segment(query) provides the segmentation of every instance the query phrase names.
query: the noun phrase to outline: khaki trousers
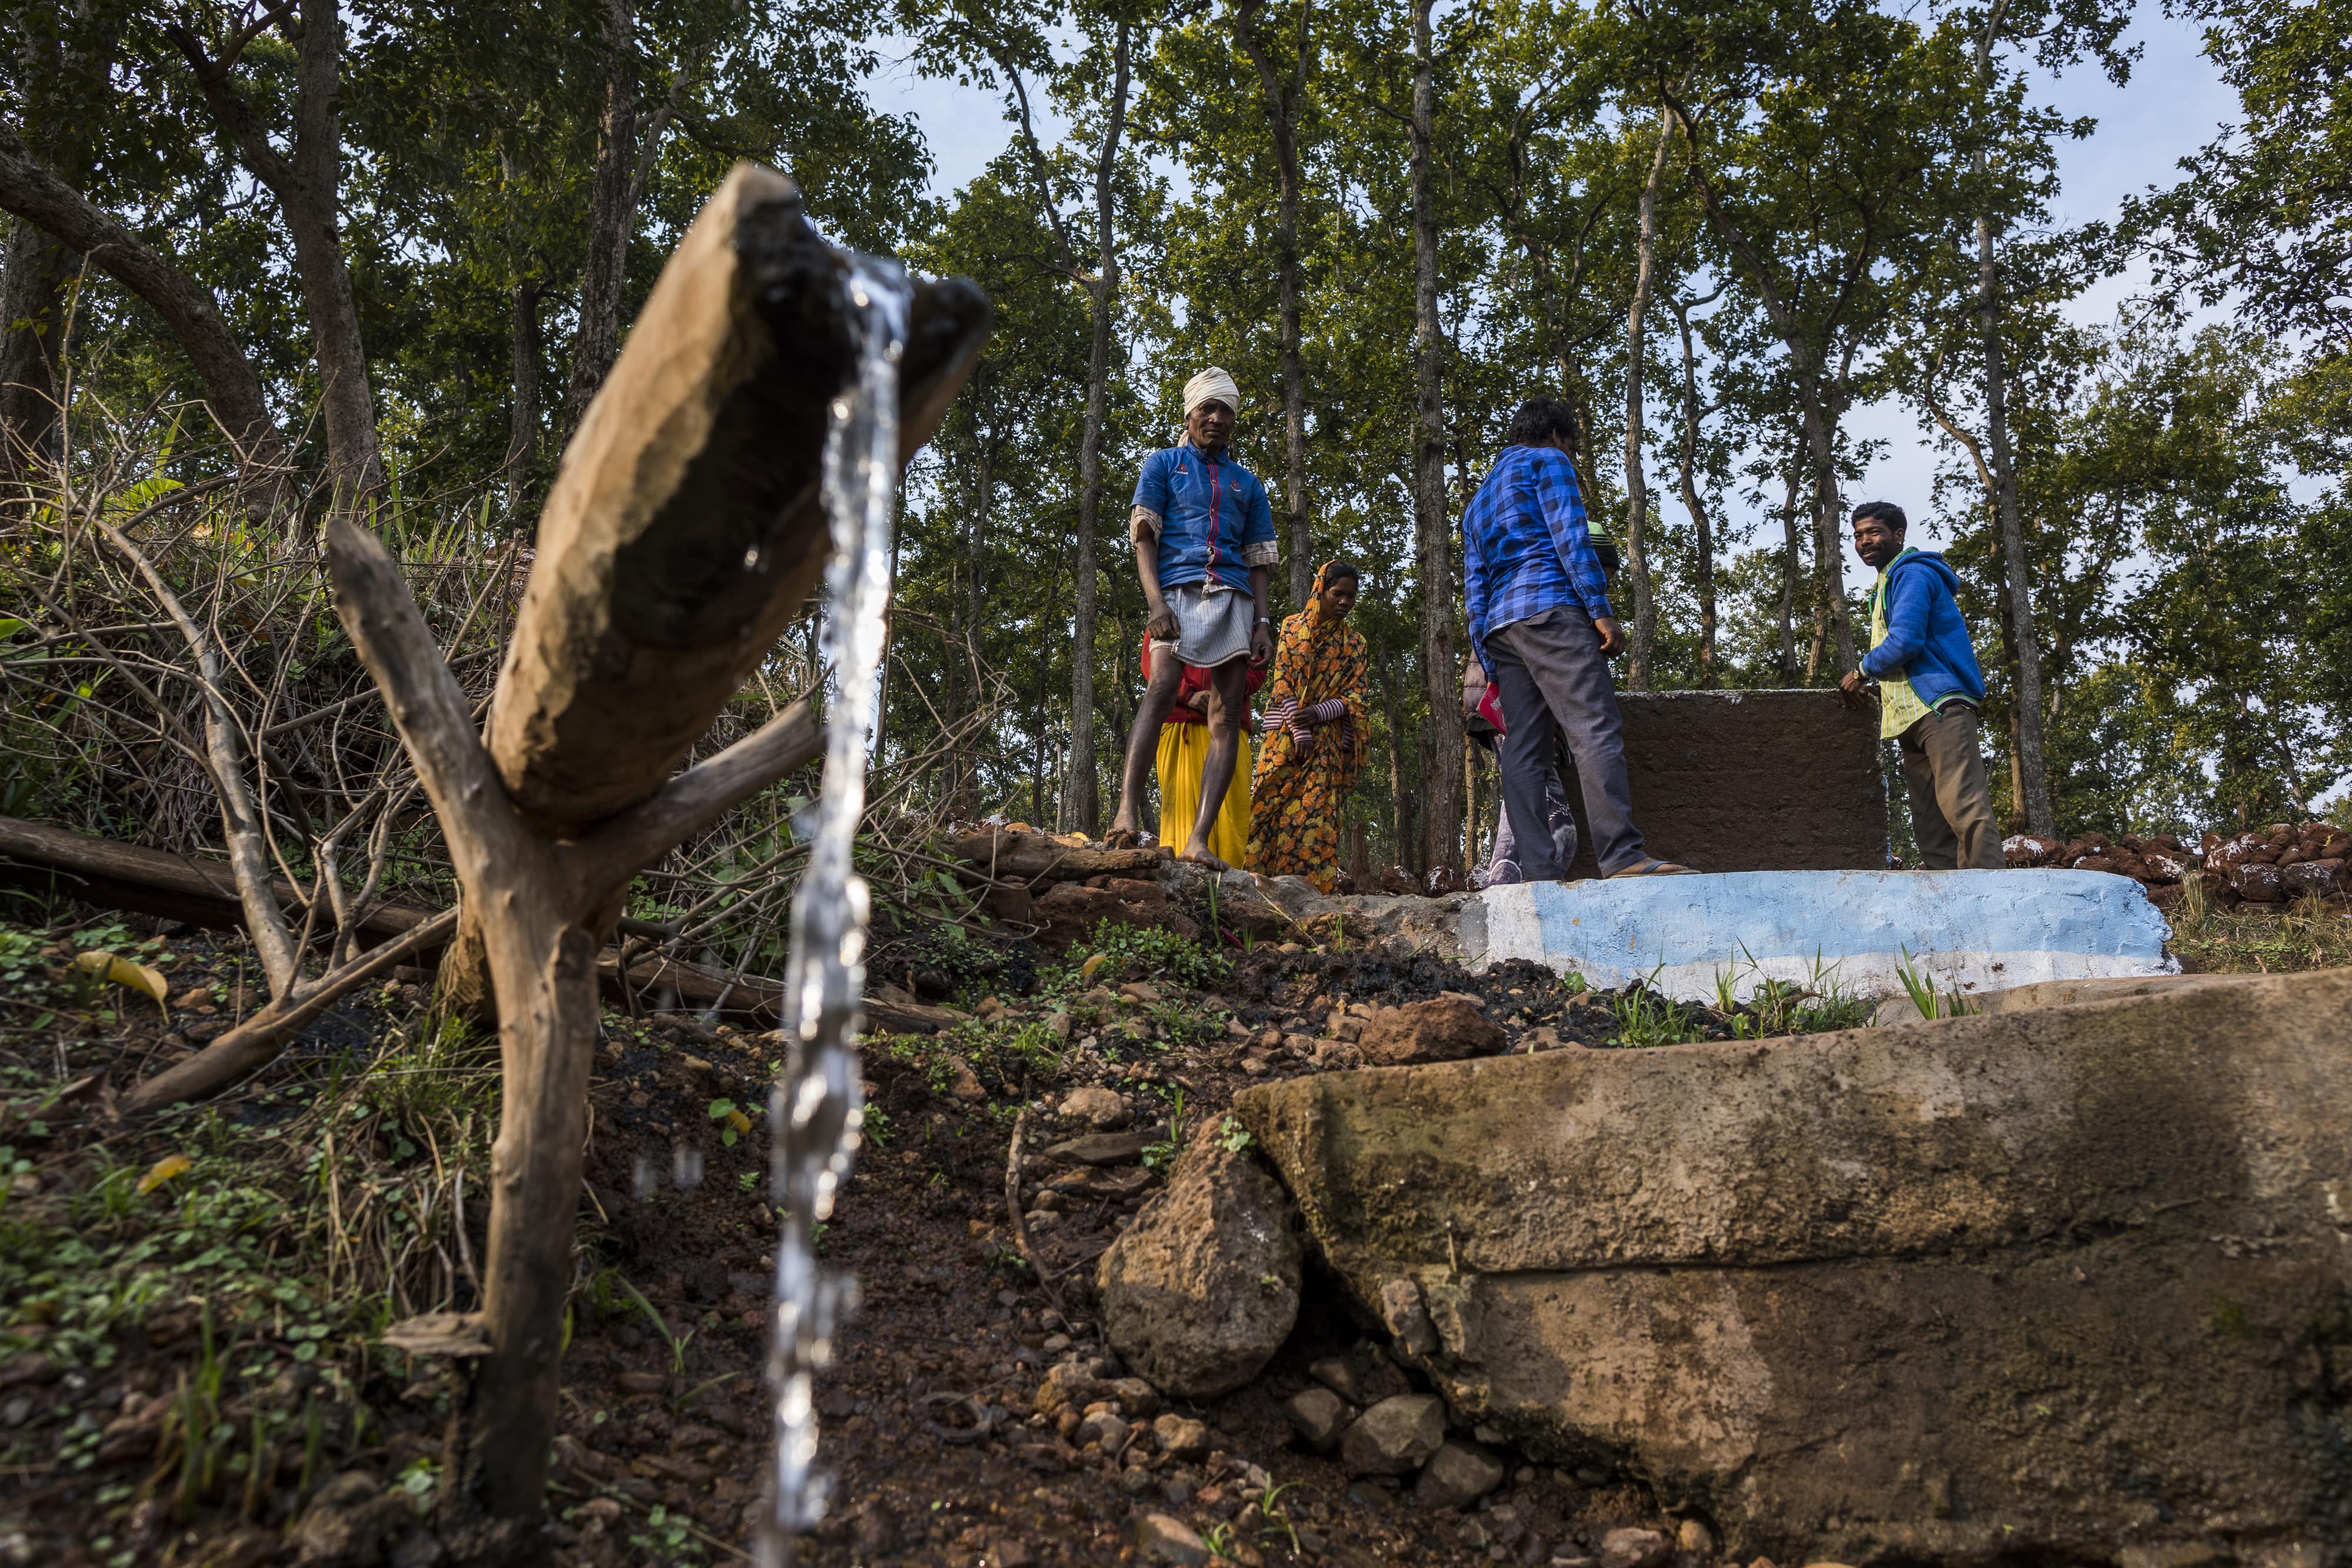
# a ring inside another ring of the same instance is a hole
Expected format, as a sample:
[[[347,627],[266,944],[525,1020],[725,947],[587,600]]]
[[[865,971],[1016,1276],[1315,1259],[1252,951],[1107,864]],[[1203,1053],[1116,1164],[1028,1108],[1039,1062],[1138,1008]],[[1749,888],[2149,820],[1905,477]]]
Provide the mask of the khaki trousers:
[[[1979,742],[1978,714],[1973,707],[1956,702],[1915,722],[1897,739],[1912,811],[1914,837],[1927,870],[2002,869],[2004,861]]]

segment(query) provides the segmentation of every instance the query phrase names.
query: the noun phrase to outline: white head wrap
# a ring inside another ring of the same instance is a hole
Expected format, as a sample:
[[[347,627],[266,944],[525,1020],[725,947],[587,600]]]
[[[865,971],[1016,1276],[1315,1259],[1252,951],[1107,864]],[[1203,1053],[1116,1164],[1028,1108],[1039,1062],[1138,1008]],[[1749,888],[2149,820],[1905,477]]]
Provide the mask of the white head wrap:
[[[1184,413],[1188,417],[1201,403],[1214,399],[1238,413],[1240,399],[1236,383],[1227,371],[1213,366],[1192,378],[1187,383],[1184,392]]]

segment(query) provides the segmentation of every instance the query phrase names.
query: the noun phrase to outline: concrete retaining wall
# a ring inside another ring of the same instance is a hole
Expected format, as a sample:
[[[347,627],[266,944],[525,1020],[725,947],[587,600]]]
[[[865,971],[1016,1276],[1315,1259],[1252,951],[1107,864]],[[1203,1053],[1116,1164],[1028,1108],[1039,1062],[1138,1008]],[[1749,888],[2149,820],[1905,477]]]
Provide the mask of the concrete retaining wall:
[[[2042,981],[2170,973],[2178,967],[2165,953],[2166,924],[2134,881],[2103,873],[2037,870],[2011,872],[1767,872],[1509,886],[1487,890],[1465,904],[1461,946],[1475,967],[1510,957],[1533,959],[1608,988],[1643,978],[1676,998],[1713,1001],[1718,975],[1731,975],[1743,996],[1762,977],[1805,981],[1822,969],[1850,995],[1886,997],[1904,993],[1897,968],[1906,953],[1944,989],[1992,990]]]

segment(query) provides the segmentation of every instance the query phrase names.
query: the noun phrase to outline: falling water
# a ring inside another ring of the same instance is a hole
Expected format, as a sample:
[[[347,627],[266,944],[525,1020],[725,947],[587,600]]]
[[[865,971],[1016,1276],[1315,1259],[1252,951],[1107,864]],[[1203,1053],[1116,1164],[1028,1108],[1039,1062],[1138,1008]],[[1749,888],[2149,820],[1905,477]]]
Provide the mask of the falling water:
[[[824,460],[824,496],[834,532],[824,645],[838,688],[828,718],[826,760],[810,858],[793,901],[785,989],[787,1061],[771,1097],[772,1199],[780,1213],[774,1333],[768,1370],[774,1404],[776,1446],[772,1515],[760,1539],[760,1562],[774,1566],[790,1561],[793,1537],[814,1526],[824,1513],[830,1478],[814,1469],[818,1432],[812,1399],[813,1375],[831,1360],[834,1334],[856,1303],[855,1280],[821,1269],[814,1256],[814,1229],[825,1219],[860,1139],[860,1076],[853,1043],[860,1020],[868,910],[866,884],[853,872],[852,849],[864,806],[868,739],[875,721],[898,470],[898,381],[911,287],[893,263],[857,256],[843,285],[858,366],[855,383],[834,400]]]

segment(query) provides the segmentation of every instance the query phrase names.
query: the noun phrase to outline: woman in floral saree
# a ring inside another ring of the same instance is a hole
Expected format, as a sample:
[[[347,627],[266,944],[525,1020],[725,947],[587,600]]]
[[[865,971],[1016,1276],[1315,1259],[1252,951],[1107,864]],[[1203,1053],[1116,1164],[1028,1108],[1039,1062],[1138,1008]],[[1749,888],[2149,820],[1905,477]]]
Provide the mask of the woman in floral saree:
[[[1368,653],[1363,637],[1345,623],[1358,595],[1359,572],[1344,559],[1323,563],[1306,610],[1283,621],[1265,714],[1265,733],[1253,774],[1248,869],[1265,875],[1300,874],[1324,894],[1335,891],[1339,873],[1339,831],[1346,800],[1359,779],[1366,744]]]

